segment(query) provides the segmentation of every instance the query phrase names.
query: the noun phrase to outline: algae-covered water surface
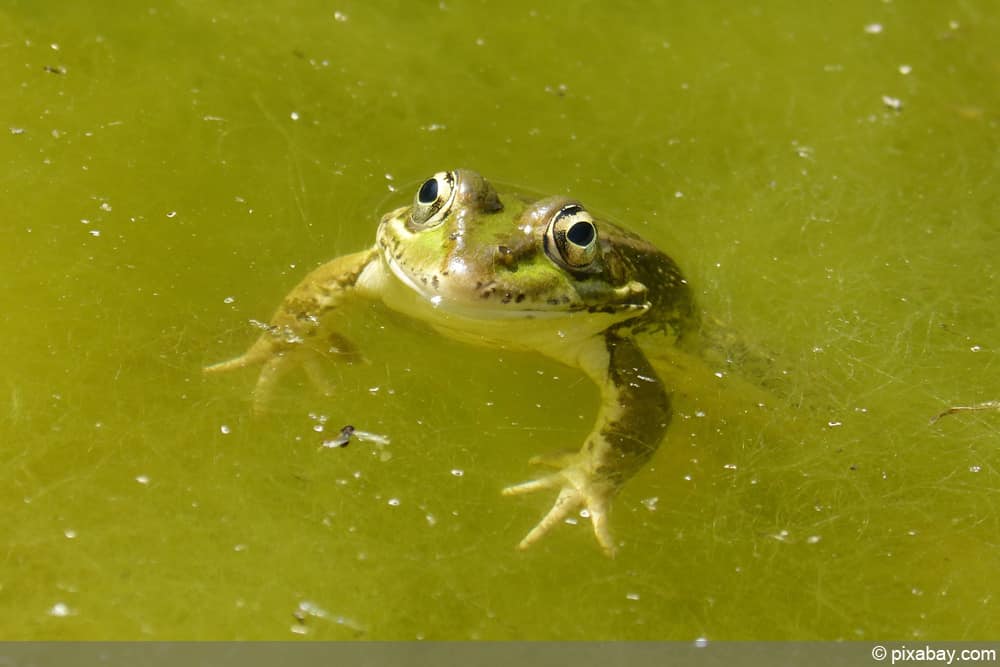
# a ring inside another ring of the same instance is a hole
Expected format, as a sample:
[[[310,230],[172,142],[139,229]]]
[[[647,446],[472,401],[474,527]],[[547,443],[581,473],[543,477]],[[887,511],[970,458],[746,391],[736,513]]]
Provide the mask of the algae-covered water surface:
[[[0,626],[4,639],[995,639],[1000,617],[1000,411],[960,412],[930,423],[945,408],[1000,400],[997,252],[1000,246],[998,17],[990,2],[920,3],[852,0],[835,3],[330,3],[199,2],[109,3],[7,2],[0,6],[0,183],[4,204],[0,232],[4,345],[0,346]],[[574,517],[525,553],[513,547],[553,501],[544,494],[505,499],[499,489],[533,476],[532,455],[580,446],[597,410],[598,392],[580,372],[528,353],[497,351],[451,341],[375,305],[344,315],[343,332],[362,345],[365,361],[322,367],[335,392],[326,397],[300,374],[286,376],[264,415],[251,411],[252,371],[205,377],[200,368],[242,352],[291,286],[322,261],[371,246],[378,217],[435,172],[457,166],[543,193],[572,195],[655,243],[678,260],[704,309],[774,360],[764,408],[744,385],[679,387],[671,432],[653,460],[618,496],[610,520],[620,550],[613,560],[602,555],[584,518]],[[321,445],[346,424],[379,437],[334,450]]]

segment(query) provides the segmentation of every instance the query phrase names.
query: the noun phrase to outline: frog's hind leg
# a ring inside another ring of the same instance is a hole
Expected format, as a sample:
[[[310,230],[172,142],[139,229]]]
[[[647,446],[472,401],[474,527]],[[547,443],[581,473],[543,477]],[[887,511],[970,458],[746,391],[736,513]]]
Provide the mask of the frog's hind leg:
[[[575,362],[597,382],[601,390],[601,405],[594,427],[580,450],[568,456],[563,454],[538,458],[533,462],[559,466],[558,472],[505,488],[502,493],[508,496],[525,494],[541,490],[558,489],[559,493],[551,509],[520,542],[519,549],[528,548],[577,509],[585,510],[592,523],[595,538],[606,555],[614,556],[615,546],[609,529],[608,512],[612,500],[627,480],[643,467],[660,444],[671,418],[670,396],[636,343],[609,332],[602,338],[595,338],[579,349]]]

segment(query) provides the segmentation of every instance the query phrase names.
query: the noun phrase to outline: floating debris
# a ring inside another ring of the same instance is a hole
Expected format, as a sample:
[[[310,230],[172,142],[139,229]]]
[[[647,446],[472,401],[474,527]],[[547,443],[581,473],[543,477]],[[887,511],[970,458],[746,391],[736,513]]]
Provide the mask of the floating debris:
[[[388,436],[357,429],[352,425],[345,425],[336,437],[332,439],[323,441],[322,446],[328,448],[342,448],[348,446],[352,437],[364,442],[370,442],[380,446],[384,446],[390,444],[390,439]]]
[[[930,421],[931,425],[945,416],[961,412],[969,412],[987,410],[1000,410],[1000,401],[989,401],[981,403],[975,404],[968,406],[954,406],[933,417]]]
[[[308,618],[319,618],[350,629],[356,632],[361,633],[365,631],[365,628],[351,619],[340,615],[332,614],[311,601],[305,600],[301,600],[292,614],[298,626],[293,626],[292,631],[298,634],[304,634],[306,622]]]
[[[330,440],[326,440],[321,443],[324,448],[339,448],[348,446],[350,444],[350,440],[355,431],[354,427],[351,425],[345,425],[341,430],[338,436]]]
[[[898,112],[902,110],[903,105],[902,101],[898,98],[887,95],[882,95],[882,101],[886,108]]]

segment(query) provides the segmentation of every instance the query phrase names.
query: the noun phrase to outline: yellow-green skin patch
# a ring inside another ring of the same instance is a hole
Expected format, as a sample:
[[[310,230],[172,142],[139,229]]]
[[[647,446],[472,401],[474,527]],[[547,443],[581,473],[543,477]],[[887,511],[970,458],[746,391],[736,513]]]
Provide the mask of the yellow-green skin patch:
[[[345,354],[354,353],[353,345],[336,332],[336,318],[328,314],[351,299],[376,299],[402,313],[430,324],[443,335],[486,346],[534,350],[585,372],[601,389],[601,406],[592,431],[577,454],[558,459],[556,473],[503,490],[508,496],[552,487],[560,492],[552,509],[519,544],[522,549],[531,545],[572,511],[587,509],[599,544],[610,555],[616,550],[606,523],[609,504],[616,492],[651,456],[663,438],[671,416],[669,395],[638,343],[669,346],[697,324],[689,288],[673,261],[644,240],[606,221],[594,219],[579,202],[561,197],[538,198],[512,191],[500,192],[474,171],[458,170],[437,174],[420,188],[413,204],[387,213],[379,224],[374,248],[335,259],[312,272],[288,295],[264,333],[242,357],[208,367],[208,372],[264,363],[254,394],[256,408],[264,405],[279,374],[290,365],[300,364],[318,381],[321,377],[308,341],[320,337]]]

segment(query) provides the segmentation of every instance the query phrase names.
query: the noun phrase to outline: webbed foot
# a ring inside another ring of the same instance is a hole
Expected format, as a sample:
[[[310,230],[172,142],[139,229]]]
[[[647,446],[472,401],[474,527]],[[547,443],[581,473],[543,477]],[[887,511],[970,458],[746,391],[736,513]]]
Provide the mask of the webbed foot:
[[[268,332],[263,335],[247,352],[238,357],[204,367],[202,371],[209,374],[228,371],[263,364],[252,394],[253,413],[259,414],[265,411],[280,377],[293,368],[300,366],[311,382],[323,396],[333,395],[333,387],[323,371],[323,362],[332,355],[342,359],[352,360],[361,358],[352,343],[337,334],[331,334],[328,349],[324,352],[300,341],[283,340]]]
[[[595,478],[594,474],[580,461],[568,465],[557,472],[538,479],[506,487],[501,493],[508,496],[528,494],[535,491],[556,488],[560,491],[551,509],[527,535],[518,544],[519,550],[527,549],[539,540],[555,526],[576,510],[585,510],[591,520],[596,540],[608,557],[614,557],[615,548],[608,525],[608,511],[615,489],[610,483]]]

